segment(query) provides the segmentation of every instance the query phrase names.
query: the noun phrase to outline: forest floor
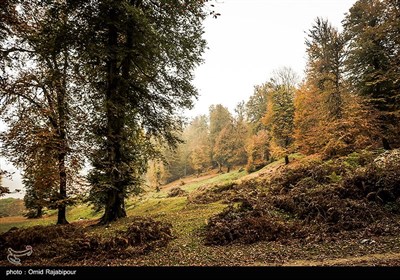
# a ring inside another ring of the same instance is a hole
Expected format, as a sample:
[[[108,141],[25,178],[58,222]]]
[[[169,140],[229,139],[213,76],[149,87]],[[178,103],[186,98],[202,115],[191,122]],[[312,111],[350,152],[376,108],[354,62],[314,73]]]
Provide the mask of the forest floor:
[[[159,192],[150,191],[128,201],[127,206],[128,217],[107,226],[93,226],[99,217],[99,213],[94,213],[89,206],[80,205],[69,210],[69,219],[75,228],[68,236],[72,238],[83,231],[90,236],[112,236],[128,228],[129,224],[140,216],[171,224],[172,228],[172,239],[161,246],[155,246],[138,254],[123,254],[118,251],[110,251],[100,255],[94,253],[83,254],[78,258],[71,256],[57,247],[57,241],[52,247],[44,241],[28,239],[32,241],[33,254],[22,258],[23,265],[102,266],[266,266],[400,266],[400,236],[398,232],[400,221],[396,214],[390,222],[384,219],[379,224],[380,231],[363,228],[329,233],[322,230],[320,235],[306,234],[306,238],[280,238],[243,243],[234,241],[221,245],[209,244],[205,241],[206,231],[210,224],[210,219],[223,212],[233,200],[225,197],[238,195],[248,190],[239,188],[233,194],[231,186],[244,186],[250,182],[257,184],[261,182],[269,182],[287,167],[281,160],[271,164],[256,172],[248,174],[244,171],[233,170],[229,173],[219,174],[212,172],[203,176],[185,178],[162,187]],[[52,212],[42,219],[28,220],[22,217],[12,217],[0,218],[0,232],[5,232],[14,227],[29,228],[35,225],[46,226],[55,222],[56,215]],[[204,196],[210,194],[210,190],[222,187],[230,192],[221,191],[221,196]],[[290,164],[293,168],[304,163],[302,156],[297,156]],[[0,260],[0,267],[9,265],[3,251]],[[171,197],[171,190],[178,186],[183,192]],[[23,244],[23,237],[18,237],[19,245]],[[73,250],[74,243],[65,248]],[[216,221],[217,226],[223,223]],[[46,249],[45,254],[40,247]],[[35,251],[39,252],[35,258]],[[11,242],[6,246],[12,246]]]

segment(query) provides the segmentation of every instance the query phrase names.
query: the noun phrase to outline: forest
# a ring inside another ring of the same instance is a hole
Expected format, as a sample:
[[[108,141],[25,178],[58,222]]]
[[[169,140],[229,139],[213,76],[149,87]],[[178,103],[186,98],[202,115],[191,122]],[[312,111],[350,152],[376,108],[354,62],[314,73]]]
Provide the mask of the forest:
[[[255,86],[251,97],[239,103],[233,113],[223,104],[211,105],[208,114],[185,119],[182,111],[193,107],[199,94],[193,83],[193,72],[202,62],[207,43],[203,36],[203,23],[208,17],[218,22],[220,14],[214,0],[173,0],[163,1],[141,0],[0,0],[0,116],[5,127],[0,134],[0,154],[20,170],[23,181],[25,211],[18,210],[18,217],[0,217],[0,266],[9,265],[8,248],[23,250],[29,246],[34,247],[34,255],[22,257],[25,264],[40,265],[153,265],[235,266],[262,265],[400,265],[400,187],[400,0],[357,0],[344,17],[341,26],[333,26],[328,19],[317,17],[305,33],[307,64],[302,78],[289,66],[276,69],[264,83]],[[12,192],[6,185],[0,184],[0,197]],[[7,170],[0,170],[1,177],[11,176]]]

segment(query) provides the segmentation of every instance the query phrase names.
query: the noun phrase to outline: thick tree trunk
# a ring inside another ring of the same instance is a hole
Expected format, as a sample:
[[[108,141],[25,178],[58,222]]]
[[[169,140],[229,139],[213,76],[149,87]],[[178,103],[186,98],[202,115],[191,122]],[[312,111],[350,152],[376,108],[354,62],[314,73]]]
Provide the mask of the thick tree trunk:
[[[66,101],[66,96],[67,94],[66,89],[67,85],[66,80],[66,73],[62,74],[58,73],[59,75],[55,81],[60,82],[57,94],[58,125],[59,146],[58,147],[58,161],[59,183],[59,196],[58,215],[57,224],[68,224],[66,217],[67,184],[66,163],[67,148],[66,137],[67,108]],[[68,67],[67,60],[67,55],[65,52],[64,57],[64,71]]]
[[[108,36],[109,58],[107,62],[107,89],[105,103],[106,103],[107,129],[106,151],[108,159],[109,166],[108,170],[111,181],[112,187],[107,193],[107,199],[105,207],[105,212],[100,220],[100,224],[106,224],[126,216],[124,200],[124,186],[121,181],[121,177],[127,174],[121,174],[122,160],[122,155],[121,150],[123,138],[124,116],[124,98],[120,96],[123,91],[119,92],[120,83],[119,82],[119,77],[117,53],[118,47],[118,31],[115,25],[117,19],[116,10],[110,9],[109,16],[110,24],[108,28]]]
[[[107,198],[107,202],[105,206],[105,211],[103,215],[100,220],[100,224],[107,224],[110,222],[115,221],[120,218],[126,217],[126,214],[124,201],[124,197],[120,190],[113,189],[108,193]]]
[[[287,155],[285,155],[285,165],[288,165],[289,163],[289,156]]]

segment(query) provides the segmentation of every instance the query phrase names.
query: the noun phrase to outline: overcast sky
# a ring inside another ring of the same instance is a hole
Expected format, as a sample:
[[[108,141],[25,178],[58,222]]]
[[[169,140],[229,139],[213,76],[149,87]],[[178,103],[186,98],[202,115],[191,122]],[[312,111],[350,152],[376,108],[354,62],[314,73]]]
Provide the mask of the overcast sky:
[[[200,95],[194,109],[185,114],[190,117],[202,114],[207,114],[209,106],[213,104],[222,104],[228,107],[232,113],[237,103],[243,100],[247,100],[253,92],[253,87],[266,81],[270,78],[272,71],[284,66],[290,67],[302,77],[306,61],[304,40],[306,36],[305,32],[309,29],[317,16],[329,19],[332,24],[340,28],[344,15],[356,1],[352,0],[218,0],[215,9],[222,15],[216,19],[208,18],[205,23],[205,38],[208,43],[208,48],[203,57],[205,61],[195,72],[195,83]],[[12,181],[5,179],[3,184],[11,189],[21,188],[21,182],[18,171],[7,163],[4,159],[0,159],[0,167],[12,172],[16,172]]]
[[[204,55],[205,62],[195,72],[195,84],[199,91],[200,96],[193,110],[187,112],[187,116],[192,117],[201,114],[207,114],[209,106],[213,104],[222,104],[228,107],[232,113],[237,103],[243,100],[247,101],[253,90],[254,86],[269,80],[272,71],[284,66],[292,67],[302,78],[306,62],[305,45],[305,32],[310,29],[317,16],[329,19],[332,24],[341,30],[340,26],[345,14],[356,1],[352,0],[217,0],[216,9],[222,15],[216,19],[207,19],[205,23],[205,37],[209,48]]]

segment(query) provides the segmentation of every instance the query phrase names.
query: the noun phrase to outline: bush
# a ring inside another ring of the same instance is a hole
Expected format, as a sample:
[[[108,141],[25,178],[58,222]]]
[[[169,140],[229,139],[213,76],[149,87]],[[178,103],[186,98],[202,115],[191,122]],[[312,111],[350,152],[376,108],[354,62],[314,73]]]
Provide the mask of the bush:
[[[396,214],[400,214],[400,153],[392,151],[381,155],[374,160],[373,153],[367,152],[352,153],[347,156],[323,162],[316,160],[284,167],[278,170],[269,181],[253,179],[236,184],[216,187],[207,193],[224,197],[226,201],[232,202],[239,201],[239,207],[230,206],[221,213],[211,218],[205,229],[205,243],[212,245],[225,245],[233,242],[250,243],[264,240],[271,241],[275,240],[281,241],[293,238],[303,239],[306,235],[317,241],[332,232],[342,235],[349,231],[368,232],[374,234],[386,232],[389,227],[393,226],[392,232],[397,228]],[[268,186],[266,194],[261,191],[261,186]]]
[[[253,243],[259,241],[274,241],[286,238],[290,232],[288,225],[273,216],[266,212],[252,208],[250,202],[242,203],[237,209],[231,205],[221,213],[211,218],[206,226],[205,237],[205,245],[226,245],[235,242],[247,244]]]
[[[83,259],[90,259],[99,260],[121,258],[144,254],[157,247],[166,246],[172,238],[172,224],[152,220],[154,219],[137,217],[123,230],[118,230],[107,235],[92,233],[82,226],[71,224],[67,225],[49,226],[39,226],[23,229],[13,229],[0,235],[0,257],[6,258],[7,249],[22,250],[28,245],[32,245],[36,258],[47,259],[57,263],[61,263]]]

